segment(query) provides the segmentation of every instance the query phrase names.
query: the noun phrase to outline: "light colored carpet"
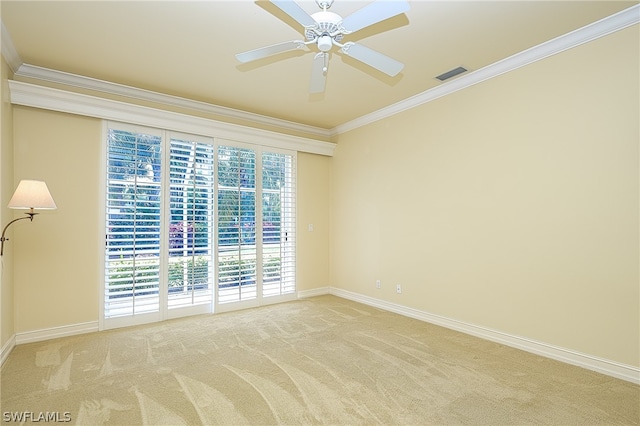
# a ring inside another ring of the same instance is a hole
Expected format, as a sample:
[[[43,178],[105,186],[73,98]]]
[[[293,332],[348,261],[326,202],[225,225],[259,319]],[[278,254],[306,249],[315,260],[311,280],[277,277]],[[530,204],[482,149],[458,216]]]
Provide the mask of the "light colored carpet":
[[[195,317],[17,346],[1,369],[1,398],[3,418],[8,413],[68,412],[73,425],[202,424],[375,425],[479,424],[488,425],[591,425],[640,424],[640,386],[332,296],[325,296],[231,313]]]

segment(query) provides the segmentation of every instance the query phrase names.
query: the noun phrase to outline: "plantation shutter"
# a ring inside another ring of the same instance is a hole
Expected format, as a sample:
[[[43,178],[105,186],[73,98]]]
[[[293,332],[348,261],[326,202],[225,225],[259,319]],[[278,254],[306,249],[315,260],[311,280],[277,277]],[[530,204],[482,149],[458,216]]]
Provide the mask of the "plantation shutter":
[[[170,142],[170,181],[169,208],[170,212],[169,231],[168,284],[168,308],[172,309],[202,304],[211,304],[213,296],[213,273],[214,269],[213,246],[214,216],[214,147],[210,144],[172,138]]]
[[[256,215],[256,152],[248,149],[220,145],[218,149],[218,209],[218,304],[251,300],[257,297],[257,284]]]
[[[265,152],[262,156],[262,231],[263,255],[262,259],[263,277],[263,298],[291,293],[295,291],[295,248],[296,237],[295,216],[296,212],[295,205],[295,157],[288,154]]]
[[[108,129],[107,144],[106,231],[104,316],[107,318],[155,312],[159,310],[161,204],[161,136],[122,130]]]
[[[102,305],[104,324],[108,328],[149,322],[215,310],[228,310],[288,300],[295,297],[296,275],[296,152],[240,144],[230,141],[217,145],[212,138],[107,122],[106,141],[104,296]]]

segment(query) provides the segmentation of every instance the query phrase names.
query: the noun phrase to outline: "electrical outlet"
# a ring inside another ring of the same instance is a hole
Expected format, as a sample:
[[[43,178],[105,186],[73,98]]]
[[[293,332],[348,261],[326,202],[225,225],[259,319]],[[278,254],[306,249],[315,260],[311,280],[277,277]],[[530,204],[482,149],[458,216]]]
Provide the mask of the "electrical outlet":
[[[399,284],[398,283],[396,287],[396,291],[398,294],[402,293],[401,285]]]
[[[376,280],[376,287],[377,289],[381,289],[381,282],[380,280]]]

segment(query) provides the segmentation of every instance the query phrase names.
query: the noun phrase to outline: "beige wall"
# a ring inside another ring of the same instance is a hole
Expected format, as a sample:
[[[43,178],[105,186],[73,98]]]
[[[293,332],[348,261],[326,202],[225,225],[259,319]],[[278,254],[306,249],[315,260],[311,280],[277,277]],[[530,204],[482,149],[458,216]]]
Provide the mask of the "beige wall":
[[[12,77],[12,73],[3,56],[0,67],[0,226],[4,227],[14,216],[13,212],[6,207],[12,195],[14,189],[13,172],[13,124],[12,107],[9,101],[8,85],[7,80]],[[0,263],[0,348],[3,348],[15,333],[14,314],[13,254],[11,242],[7,242],[7,246]],[[7,231],[6,237],[12,238],[13,233],[11,227]]]
[[[300,291],[329,286],[329,207],[330,157],[302,153],[298,153],[298,214],[297,218],[298,228],[297,261],[297,289]],[[309,225],[312,225],[313,231],[309,231]]]
[[[637,25],[368,126],[341,135],[332,165],[331,250],[331,282],[336,287],[461,321],[634,366],[640,365],[639,354],[639,159],[639,37]],[[382,289],[375,290],[375,279],[382,279]],[[395,284],[402,284],[402,294],[395,294]]]
[[[101,120],[25,107],[14,107],[16,180],[27,178],[45,180],[58,206],[58,210],[42,213],[30,224],[21,222],[15,231],[14,251],[15,257],[15,284],[16,332],[32,331],[99,320],[100,249],[103,242],[99,220],[101,137]],[[301,290],[329,285],[328,278],[328,213],[329,157],[299,153],[298,158],[298,253],[299,257],[298,276]],[[308,232],[308,223],[314,223],[314,232]]]
[[[16,182],[22,179],[45,180],[59,209],[42,213],[31,223],[24,221],[16,225],[14,231],[14,260],[16,333],[98,320],[99,268],[101,261],[99,254],[100,245],[99,212],[99,170],[101,150],[101,120],[30,108],[14,107],[15,174]]]

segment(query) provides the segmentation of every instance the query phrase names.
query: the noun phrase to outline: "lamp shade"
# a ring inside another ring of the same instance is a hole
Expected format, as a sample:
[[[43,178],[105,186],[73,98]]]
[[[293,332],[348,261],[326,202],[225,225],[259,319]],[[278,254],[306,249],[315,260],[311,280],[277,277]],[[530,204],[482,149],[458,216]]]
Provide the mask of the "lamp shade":
[[[12,197],[7,207],[14,209],[56,209],[57,207],[51,195],[45,182],[32,180],[21,180]]]

